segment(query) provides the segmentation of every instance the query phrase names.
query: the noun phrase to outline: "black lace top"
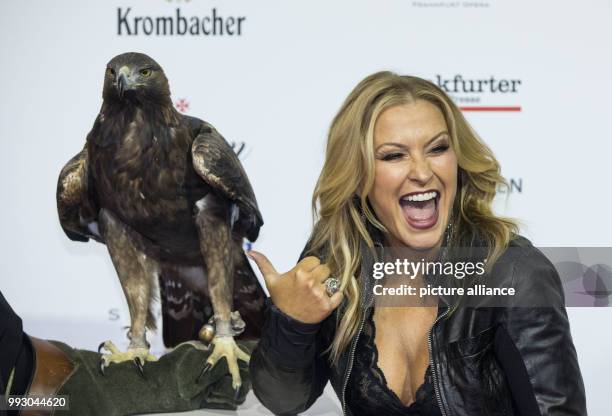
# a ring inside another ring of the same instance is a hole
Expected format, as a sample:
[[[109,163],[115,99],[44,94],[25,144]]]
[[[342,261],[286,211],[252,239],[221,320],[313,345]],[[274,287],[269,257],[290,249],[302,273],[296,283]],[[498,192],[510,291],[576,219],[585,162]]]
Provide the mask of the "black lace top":
[[[406,415],[417,416],[421,415],[434,416],[440,416],[441,414],[437,405],[430,368],[427,368],[424,383],[416,390],[415,401],[409,406],[404,405],[396,394],[388,387],[384,374],[377,364],[378,358],[378,352],[374,341],[375,337],[375,326],[373,320],[373,314],[374,308],[369,308],[362,332],[357,343],[353,365],[347,387],[346,394],[346,402],[352,413],[360,416],[377,415]]]

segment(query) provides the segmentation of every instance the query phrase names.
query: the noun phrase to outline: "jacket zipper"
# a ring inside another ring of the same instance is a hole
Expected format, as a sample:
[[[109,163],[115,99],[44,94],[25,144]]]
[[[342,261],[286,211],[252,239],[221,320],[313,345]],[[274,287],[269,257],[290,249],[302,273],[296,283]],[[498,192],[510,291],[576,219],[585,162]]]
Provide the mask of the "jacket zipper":
[[[429,331],[428,336],[429,360],[432,373],[433,382],[435,395],[438,403],[442,416],[446,416],[447,414],[442,401],[436,372],[436,368],[434,365],[433,349],[432,346],[433,333],[435,326],[438,322],[440,320],[448,314],[451,308],[447,308],[442,314],[437,317]]]
[[[342,396],[342,405],[343,415],[346,416],[346,404],[345,397],[346,389],[352,368],[352,365],[354,360],[354,356],[358,340],[362,331],[365,321],[365,317],[367,312],[367,308],[361,321],[359,329],[355,337],[351,350],[349,357],[349,361],[347,365],[347,370],[343,385]]]
[[[362,332],[368,312],[368,308],[372,306],[373,302],[373,299],[369,299],[366,292],[366,305],[364,309],[364,313],[362,317],[358,331],[354,339],[353,343],[349,357],[349,361],[347,365],[347,370],[344,382],[342,393],[342,403],[343,415],[346,416],[346,404],[345,397],[346,389],[351,372],[354,359],[355,352],[359,338]]]
[[[352,370],[352,366],[354,361],[355,350],[365,322],[368,307],[372,306],[373,300],[368,295],[369,291],[368,282],[368,278],[363,276],[363,270],[361,270],[362,275],[365,279],[364,289],[362,294],[362,298],[364,301],[365,306],[364,311],[357,334],[354,338],[351,350],[349,356],[349,360],[347,366],[346,374],[344,380],[342,391],[342,406],[343,416],[347,416],[346,409],[346,402],[345,397],[346,393],[346,389],[350,375]],[[378,243],[374,243],[375,246],[382,250],[382,245]]]

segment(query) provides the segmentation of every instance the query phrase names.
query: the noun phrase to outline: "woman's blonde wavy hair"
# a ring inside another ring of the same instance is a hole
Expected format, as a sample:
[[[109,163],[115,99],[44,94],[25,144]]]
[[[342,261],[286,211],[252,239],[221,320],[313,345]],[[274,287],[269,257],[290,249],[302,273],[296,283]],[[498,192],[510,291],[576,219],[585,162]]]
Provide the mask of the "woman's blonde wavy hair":
[[[500,167],[491,150],[476,134],[452,100],[436,85],[426,80],[411,76],[402,76],[386,71],[372,74],[360,82],[349,95],[332,122],[329,132],[324,165],[315,188],[312,201],[314,225],[306,254],[317,254],[330,268],[333,275],[339,278],[346,298],[346,311],[337,322],[335,337],[328,351],[331,363],[336,363],[355,335],[364,312],[360,306],[360,250],[362,242],[373,250],[374,242],[363,219],[385,234],[385,226],[378,221],[367,200],[374,183],[375,167],[374,144],[374,125],[381,113],[390,107],[411,103],[418,99],[426,100],[437,106],[445,117],[458,163],[458,188],[453,207],[453,241],[469,242],[477,234],[488,249],[488,267],[497,260],[519,227],[513,220],[496,216],[492,210],[492,202],[498,186],[507,185],[500,173]]]

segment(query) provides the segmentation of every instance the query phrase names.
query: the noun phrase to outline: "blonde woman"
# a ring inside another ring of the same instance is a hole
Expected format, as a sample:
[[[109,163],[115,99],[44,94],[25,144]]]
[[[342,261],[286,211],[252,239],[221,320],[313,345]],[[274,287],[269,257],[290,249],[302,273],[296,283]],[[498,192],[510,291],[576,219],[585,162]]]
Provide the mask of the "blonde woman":
[[[497,186],[504,183],[495,157],[470,127],[458,108],[440,88],[420,78],[381,72],[367,77],[351,92],[334,119],[329,132],[325,162],[312,199],[317,222],[299,263],[287,273],[278,273],[263,253],[249,252],[261,270],[270,293],[264,333],[251,358],[250,366],[255,394],[264,405],[276,414],[295,414],[309,409],[330,380],[346,415],[586,415],[584,389],[566,314],[559,278],[552,264],[526,239],[518,235],[514,221],[494,215],[491,206]],[[363,254],[376,246],[408,248],[428,256],[442,246],[474,246],[486,247],[487,268],[497,281],[531,293],[542,293],[557,306],[542,308],[518,307],[490,308],[458,307],[440,300],[436,307],[373,307],[372,271]]]

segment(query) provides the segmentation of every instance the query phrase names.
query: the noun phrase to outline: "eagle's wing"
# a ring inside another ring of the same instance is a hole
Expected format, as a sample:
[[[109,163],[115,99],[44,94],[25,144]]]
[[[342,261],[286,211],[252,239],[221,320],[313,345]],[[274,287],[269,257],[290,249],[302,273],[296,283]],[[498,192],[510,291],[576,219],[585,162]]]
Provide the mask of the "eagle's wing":
[[[192,157],[195,170],[204,180],[208,184],[237,205],[238,211],[236,221],[244,231],[250,241],[256,241],[259,232],[259,228],[263,225],[263,220],[258,208],[256,199],[252,188],[245,171],[235,152],[220,134],[209,124],[204,121],[192,145]]]
[[[56,195],[58,212],[61,226],[68,237],[72,240],[86,242],[91,238],[101,242],[102,240],[97,231],[97,224],[94,217],[93,205],[89,196],[88,187],[88,168],[87,145],[80,152],[71,159],[68,162],[62,169],[59,176]]]

